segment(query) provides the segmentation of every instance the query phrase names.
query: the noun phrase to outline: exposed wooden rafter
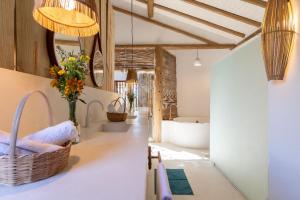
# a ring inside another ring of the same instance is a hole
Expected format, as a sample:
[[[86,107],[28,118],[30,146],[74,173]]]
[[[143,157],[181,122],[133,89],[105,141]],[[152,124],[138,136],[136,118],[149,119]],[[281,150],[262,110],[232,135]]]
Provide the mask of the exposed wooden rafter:
[[[234,44],[136,44],[132,47],[135,49],[139,49],[152,48],[159,47],[171,50],[191,49],[232,49],[236,47],[236,45]],[[132,46],[131,44],[120,44],[115,46],[117,47],[115,48],[131,48]]]
[[[253,38],[259,34],[260,34],[262,30],[260,27],[259,29],[247,37],[243,40],[241,41],[233,48],[232,49],[236,48],[240,46],[249,40]]]
[[[180,29],[169,25],[158,21],[153,19],[148,18],[144,16],[134,13],[132,13],[133,16],[140,19],[145,21],[159,26],[176,32],[187,36],[198,40],[209,44],[218,44],[218,43],[203,37],[191,33]],[[131,12],[121,8],[115,6],[112,8],[117,11],[123,13],[127,15],[131,15]]]
[[[154,0],[147,0],[147,7],[148,13],[148,17],[151,18],[154,16]]]
[[[257,21],[241,16],[227,11],[221,9],[204,3],[194,0],[181,0],[192,5],[208,10],[216,13],[239,21],[253,26],[260,27],[261,25],[261,23]]]
[[[220,30],[227,33],[243,38],[245,37],[245,34],[231,29],[225,27],[208,21],[206,20],[201,19],[185,13],[169,8],[158,4],[154,3],[154,7],[165,11],[176,15],[179,16],[183,17],[187,19],[195,21],[195,22],[203,24],[218,30]],[[137,0],[137,1],[142,3],[147,4],[147,2],[144,0]],[[149,0],[148,1],[149,4]]]
[[[262,0],[240,0],[257,6],[259,6],[263,8],[266,8],[267,4],[267,2]]]

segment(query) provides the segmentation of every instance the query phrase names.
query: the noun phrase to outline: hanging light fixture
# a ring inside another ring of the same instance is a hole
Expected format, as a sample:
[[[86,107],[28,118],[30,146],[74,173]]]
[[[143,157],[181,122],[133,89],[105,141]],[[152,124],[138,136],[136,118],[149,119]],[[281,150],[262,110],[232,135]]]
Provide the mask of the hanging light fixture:
[[[126,81],[128,83],[133,83],[137,82],[137,73],[135,69],[128,69]]]
[[[33,11],[33,17],[40,25],[49,30],[67,35],[79,36],[83,37],[95,35],[100,29],[98,21],[98,17],[96,5],[94,0],[35,0],[35,3]]]
[[[131,0],[131,40],[132,44],[131,55],[131,67],[133,67],[133,60],[134,50],[133,43],[134,45],[134,40],[133,23],[133,0]],[[128,71],[126,81],[128,83],[136,83],[137,81],[137,73],[135,69],[128,69]]]
[[[291,0],[269,0],[268,5],[266,9],[264,20],[262,28],[262,46],[264,57],[266,71],[268,80],[283,80],[286,68],[288,64],[289,58],[292,51],[295,38],[295,23],[293,9]]]
[[[202,65],[201,61],[200,61],[198,49],[197,50],[197,56],[194,62],[194,66],[197,67],[201,67]]]

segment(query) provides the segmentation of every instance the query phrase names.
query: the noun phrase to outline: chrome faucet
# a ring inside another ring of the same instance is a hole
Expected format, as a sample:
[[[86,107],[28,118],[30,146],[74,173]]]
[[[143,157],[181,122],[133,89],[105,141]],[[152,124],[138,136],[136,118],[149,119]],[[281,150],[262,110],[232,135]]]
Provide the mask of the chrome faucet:
[[[169,107],[169,120],[172,120],[172,108],[174,105],[176,109],[177,107],[177,105],[175,104],[170,104]]]
[[[87,105],[87,112],[85,120],[85,128],[87,128],[89,124],[88,122],[89,110],[89,109],[92,104],[96,104],[95,103],[100,105],[102,109],[103,112],[104,110],[104,106],[102,102],[98,100],[94,100],[90,101]]]

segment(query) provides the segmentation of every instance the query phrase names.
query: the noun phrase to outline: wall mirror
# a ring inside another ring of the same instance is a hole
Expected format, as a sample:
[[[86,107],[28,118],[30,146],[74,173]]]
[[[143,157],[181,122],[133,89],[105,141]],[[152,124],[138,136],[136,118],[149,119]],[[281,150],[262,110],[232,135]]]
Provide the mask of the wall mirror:
[[[103,56],[101,46],[101,42],[99,34],[97,34],[94,38],[94,42],[92,54],[90,64],[90,71],[92,80],[95,86],[102,88],[104,81],[104,69]]]
[[[70,36],[52,32],[47,30],[47,48],[51,66],[52,65],[57,65],[61,62],[61,58],[58,52],[58,48],[62,48],[64,50],[68,52],[74,52],[72,53],[77,54],[84,50],[85,52],[84,46],[84,38],[80,38],[75,36]],[[99,34],[95,34],[93,42],[93,47],[92,52],[90,56],[91,58],[89,67],[90,71],[90,75],[93,83],[96,87],[102,88],[104,79],[104,70],[103,57],[100,38]],[[88,49],[86,52],[89,52]]]
[[[52,31],[47,31],[47,45],[48,53],[51,65],[57,65],[61,62],[61,58],[58,52],[58,48],[60,48],[64,50],[69,53],[79,54],[82,50],[84,50],[83,46],[84,40],[79,38],[80,37],[73,36],[69,36],[58,33],[50,32]]]

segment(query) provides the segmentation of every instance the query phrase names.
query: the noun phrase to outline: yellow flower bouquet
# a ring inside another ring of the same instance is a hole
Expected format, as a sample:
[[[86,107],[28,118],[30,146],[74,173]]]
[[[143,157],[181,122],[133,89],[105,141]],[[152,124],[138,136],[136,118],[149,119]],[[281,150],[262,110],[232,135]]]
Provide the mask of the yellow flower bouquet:
[[[60,66],[52,66],[49,70],[50,75],[53,79],[50,84],[53,88],[57,88],[61,95],[61,97],[67,100],[69,104],[69,120],[73,121],[76,127],[78,124],[76,117],[76,105],[78,99],[85,104],[84,100],[80,99],[79,97],[82,93],[84,86],[84,82],[86,78],[86,74],[88,73],[88,66],[90,58],[82,52],[81,54],[75,55],[72,53],[68,53],[60,48],[58,46],[58,52],[61,57],[61,61]]]

